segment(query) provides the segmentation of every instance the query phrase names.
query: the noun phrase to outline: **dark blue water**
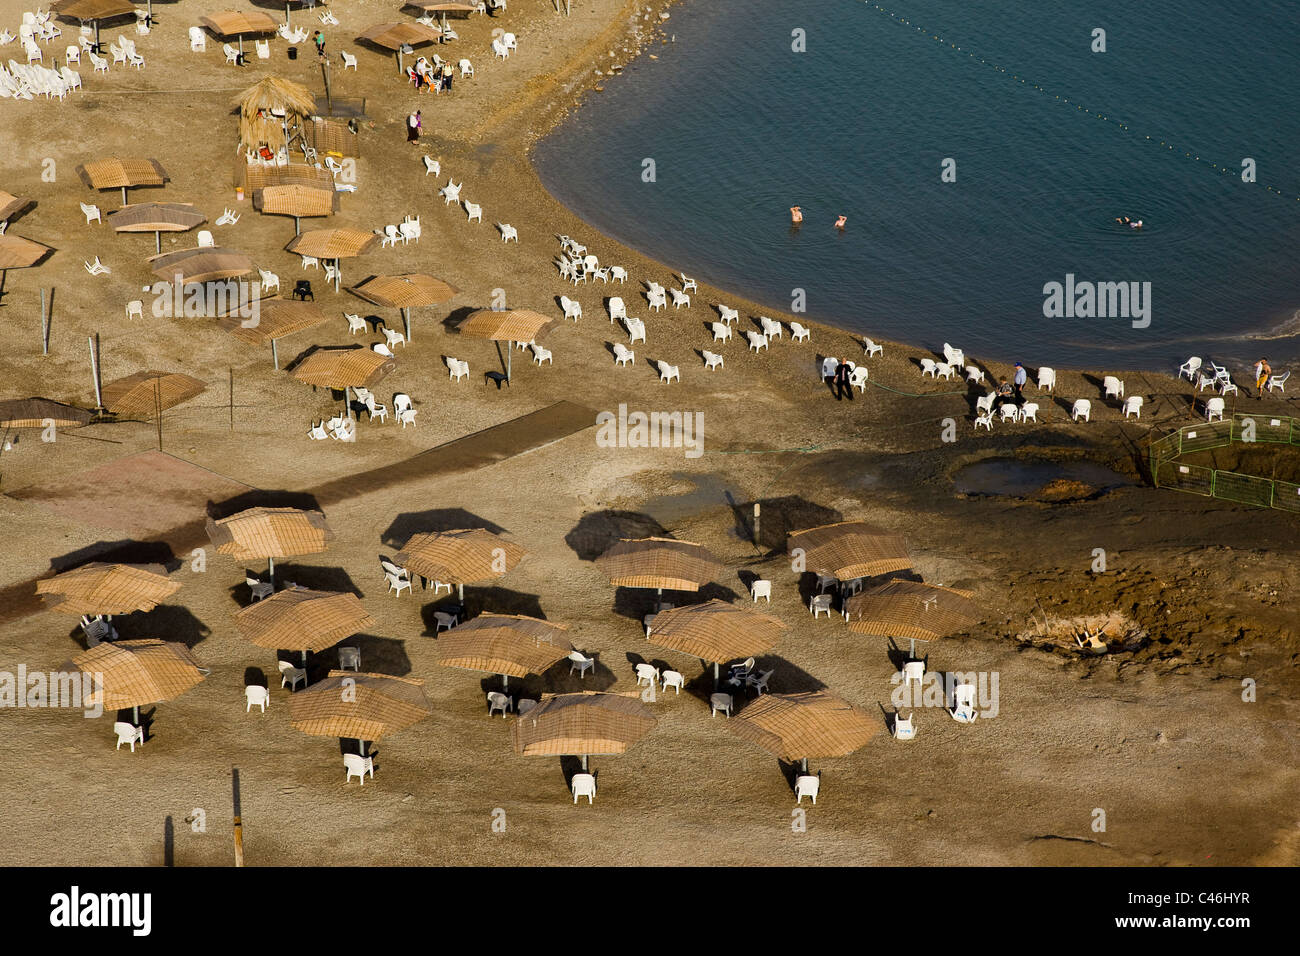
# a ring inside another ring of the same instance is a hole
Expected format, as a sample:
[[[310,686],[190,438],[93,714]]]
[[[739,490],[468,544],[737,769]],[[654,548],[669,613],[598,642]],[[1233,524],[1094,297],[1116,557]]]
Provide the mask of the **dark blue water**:
[[[665,26],[676,42],[653,48],[657,61],[640,58],[535,150],[538,173],[554,195],[597,228],[670,266],[776,308],[790,309],[793,289],[806,289],[808,315],[854,331],[934,347],[947,340],[973,354],[1070,366],[1171,369],[1192,353],[1245,364],[1265,353],[1277,368],[1300,356],[1300,200],[1300,112],[1300,3],[1105,2],[1082,5],[1023,0],[979,4],[934,0],[901,0],[883,5],[912,26],[856,0],[748,0],[726,3],[685,0]],[[1139,330],[1124,318],[1045,319],[1043,286],[1069,273],[1079,280],[1152,282],[1151,325]],[[1093,27],[1107,30],[1107,53],[1090,52]],[[941,182],[941,162],[951,156],[957,163],[957,182]],[[1256,160],[1258,183],[1241,182],[1242,158]],[[1145,220],[1137,235],[1112,221],[1122,214]],[[804,208],[805,224],[792,231],[787,209],[796,202]],[[806,30],[807,53],[791,52],[793,28]],[[646,157],[655,159],[656,182],[641,181]],[[839,214],[849,217],[842,234],[832,227]]]

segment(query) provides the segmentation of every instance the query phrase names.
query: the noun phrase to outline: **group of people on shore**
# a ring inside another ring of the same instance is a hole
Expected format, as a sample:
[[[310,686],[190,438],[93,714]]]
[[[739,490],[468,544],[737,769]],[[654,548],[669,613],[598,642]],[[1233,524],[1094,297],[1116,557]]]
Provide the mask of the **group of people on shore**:
[[[440,64],[432,63],[424,57],[420,57],[413,67],[408,68],[408,75],[410,82],[414,84],[417,93],[452,91],[455,69],[449,60]]]

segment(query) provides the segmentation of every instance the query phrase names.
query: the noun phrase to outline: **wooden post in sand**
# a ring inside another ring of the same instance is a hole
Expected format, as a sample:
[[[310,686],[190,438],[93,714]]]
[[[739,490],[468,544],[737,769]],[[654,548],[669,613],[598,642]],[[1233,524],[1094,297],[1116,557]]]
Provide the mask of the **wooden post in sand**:
[[[754,527],[753,542],[756,547],[759,546],[760,536],[760,515],[761,507],[759,502],[755,501],[753,510],[754,516]]]
[[[155,385],[154,392],[157,429],[158,451],[162,452],[162,411],[160,393],[160,379],[154,378]]]
[[[232,768],[233,818],[234,850],[236,867],[243,867],[244,861],[242,834],[242,823],[239,781],[239,774],[237,768]]]
[[[48,343],[49,339],[48,332],[48,324],[46,310],[46,297],[44,287],[41,290],[41,322],[43,355],[48,355]]]
[[[234,406],[233,399],[233,390],[234,386],[233,379],[233,367],[228,367],[229,381],[229,418],[230,430],[233,431],[234,423],[234,419],[233,410]]]
[[[320,64],[322,73],[325,94],[327,102],[327,110],[332,116],[332,103],[328,68],[329,64],[329,60],[322,60]]]

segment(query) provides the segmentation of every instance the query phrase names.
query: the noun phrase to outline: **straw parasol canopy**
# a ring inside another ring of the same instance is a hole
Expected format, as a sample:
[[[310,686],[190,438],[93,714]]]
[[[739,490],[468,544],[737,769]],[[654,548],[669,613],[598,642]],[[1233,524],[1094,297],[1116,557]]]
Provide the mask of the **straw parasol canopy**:
[[[72,659],[71,667],[95,677],[97,685],[85,702],[93,705],[97,703],[107,710],[134,709],[134,720],[139,721],[139,706],[173,699],[201,682],[208,673],[194,659],[185,644],[154,639],[137,639],[101,643]]]
[[[253,271],[252,258],[237,250],[223,247],[196,247],[153,256],[147,260],[156,276],[162,280],[181,286],[239,278]]]
[[[35,202],[31,199],[17,197],[0,189],[0,222],[6,221]]]
[[[335,261],[336,271],[335,287],[337,293],[341,277],[340,259],[360,256],[372,250],[380,238],[374,233],[353,228],[340,227],[307,231],[297,236],[286,245],[286,250],[304,256]]]
[[[15,235],[0,234],[0,295],[2,297],[8,270],[33,267],[41,263],[44,258],[53,251],[52,247]]]
[[[404,46],[414,47],[436,42],[442,37],[442,31],[417,22],[404,21],[373,25],[357,37],[358,40],[366,40],[379,46],[395,51],[400,72],[403,66],[402,55]]]
[[[669,538],[650,537],[641,539],[622,539],[594,561],[615,587],[667,589],[685,591],[698,591],[701,585],[713,580],[724,570],[722,565],[703,545]]]
[[[234,618],[236,626],[246,639],[263,648],[300,650],[305,664],[307,652],[319,652],[364,629],[375,627],[377,623],[354,594],[320,591],[293,586],[236,612]]]
[[[458,289],[443,280],[427,274],[415,273],[398,275],[379,275],[371,277],[349,290],[354,294],[366,301],[382,307],[400,308],[403,316],[407,342],[411,340],[410,308],[438,304],[449,300],[459,293]]]
[[[219,553],[230,555],[240,561],[267,558],[270,562],[270,574],[273,581],[275,558],[313,554],[325,551],[334,535],[321,512],[285,507],[254,507],[219,520],[208,519],[206,527],[209,537]]]
[[[118,233],[141,233],[154,232],[156,239],[156,252],[161,253],[160,232],[186,232],[207,221],[206,216],[190,203],[147,202],[127,205],[108,215],[106,222]]]
[[[306,217],[328,217],[339,210],[338,193],[334,188],[322,188],[297,184],[268,186],[253,192],[253,207],[264,215],[285,215],[295,218],[295,234],[300,234],[300,219]]]
[[[78,166],[74,169],[88,187],[96,190],[121,189],[123,206],[127,204],[127,189],[140,186],[161,186],[170,181],[170,177],[156,159],[108,157]]]
[[[396,367],[394,359],[361,347],[332,347],[318,349],[305,357],[293,370],[292,374],[298,380],[310,385],[340,390],[359,387],[372,388]]]
[[[134,15],[136,6],[128,0],[54,0],[49,9],[60,17],[78,20],[82,22],[93,21],[95,25],[95,44],[97,51],[100,45],[100,21],[128,15]]]
[[[511,742],[516,753],[526,756],[581,756],[583,769],[587,770],[587,756],[592,755],[620,755],[653,729],[658,720],[636,693],[626,694],[588,691],[561,695],[544,694],[536,707],[516,719],[511,726]]]
[[[891,637],[906,637],[912,641],[912,652],[916,640],[929,641],[966,630],[982,618],[982,611],[971,598],[971,592],[914,581],[893,580],[863,591],[847,600],[844,608],[850,630],[860,634]]]
[[[36,592],[43,596],[47,608],[64,613],[79,615],[101,614],[110,615],[152,610],[160,603],[180,589],[180,583],[170,580],[164,567],[156,564],[141,565],[94,562],[37,582]]]
[[[462,13],[468,16],[477,10],[476,6],[467,3],[457,2],[448,2],[448,0],[409,0],[404,5],[420,9],[428,13]]]
[[[663,611],[655,616],[648,639],[658,646],[686,653],[701,660],[713,663],[715,684],[718,679],[718,665],[733,660],[757,656],[771,650],[787,627],[779,618],[714,599],[702,604],[679,607]]]
[[[470,313],[456,328],[460,334],[502,342],[531,342],[548,332],[559,321],[530,310],[503,310],[481,309]],[[511,380],[512,349],[507,348],[507,382]]]
[[[860,521],[846,521],[790,533],[788,537],[788,553],[803,552],[805,566],[808,571],[833,576],[842,581],[905,570],[912,566],[904,538]]]
[[[306,118],[316,113],[315,97],[307,87],[279,76],[267,76],[240,94],[233,103],[240,111],[239,132],[241,147],[254,149],[264,145],[274,151],[286,144],[286,129],[289,117]],[[253,12],[253,16],[264,17],[271,25],[264,30],[246,32],[273,32],[278,29],[278,24],[266,14]],[[209,18],[200,18],[205,24]]]
[[[290,703],[290,718],[294,728],[309,735],[357,739],[361,741],[363,753],[368,749],[367,744],[412,725],[433,712],[423,689],[424,680],[347,670],[331,670],[326,678],[292,696]]]
[[[134,373],[104,385],[102,392],[102,400],[106,411],[121,416],[130,417],[141,416],[146,418],[178,405],[202,393],[206,388],[205,383],[182,373],[172,373],[155,370]]]
[[[759,746],[785,761],[801,761],[806,773],[808,759],[845,756],[864,746],[881,728],[880,722],[864,711],[824,690],[789,694],[764,694],[742,709],[735,720],[728,722],[729,728],[740,737]]]
[[[0,400],[0,428],[44,428],[52,424],[57,427],[77,427],[89,423],[94,416],[90,411],[41,398]]]
[[[241,341],[255,345],[271,344],[275,368],[279,369],[277,343],[280,338],[318,326],[328,321],[328,317],[315,304],[297,300],[274,298],[257,300],[256,322],[252,324],[238,311],[220,318],[218,325]]]
[[[522,678],[535,673],[540,674],[572,652],[572,646],[563,636],[568,627],[527,616],[485,613],[449,631],[438,640],[438,663],[444,666],[500,674],[506,687],[510,676]]]
[[[237,36],[241,53],[244,34],[258,34],[275,33],[279,27],[278,22],[268,14],[258,11],[241,11],[227,10],[199,17],[200,23],[207,27],[217,35],[223,37]]]
[[[502,576],[517,565],[525,553],[524,548],[482,528],[414,534],[394,558],[398,563],[424,578],[457,585],[462,601],[464,585]]]

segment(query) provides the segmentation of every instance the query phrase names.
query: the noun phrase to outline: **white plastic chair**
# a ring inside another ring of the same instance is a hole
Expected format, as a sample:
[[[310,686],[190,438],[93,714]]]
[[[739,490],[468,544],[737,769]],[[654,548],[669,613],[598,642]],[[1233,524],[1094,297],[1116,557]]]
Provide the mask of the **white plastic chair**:
[[[92,204],[80,203],[81,210],[86,217],[86,224],[88,225],[92,222],[100,222],[102,225],[102,217],[101,212],[98,206]]]
[[[665,670],[661,676],[662,686],[665,691],[670,687],[673,687],[678,695],[685,684],[685,677],[679,672],[671,670]]]
[[[339,51],[344,65],[344,70],[350,68],[356,71],[358,62],[356,56],[345,51]]]
[[[892,732],[895,739],[900,740],[909,740],[914,738],[916,731],[912,718],[913,715],[909,714],[907,718],[896,716],[893,723]]]
[[[462,378],[468,378],[469,372],[469,367],[468,362],[459,360],[450,357],[448,360],[450,378],[458,381]]]
[[[246,709],[246,713],[251,711],[252,706],[259,706],[263,714],[270,700],[268,688],[258,685],[250,685],[245,687],[246,700],[247,704]]]
[[[725,693],[719,692],[711,694],[710,701],[711,717],[714,717],[719,710],[722,710],[730,719],[733,706],[733,699],[732,695]]]
[[[1046,388],[1049,392],[1053,392],[1056,382],[1056,373],[1054,369],[1047,367],[1039,367],[1036,388],[1041,389]]]
[[[869,357],[876,354],[883,354],[883,346],[879,345],[869,338],[864,337],[862,341],[865,355]]]
[[[674,365],[669,365],[665,362],[659,360],[657,363],[659,373],[660,381],[664,383],[670,382],[675,379],[680,382],[680,374],[679,367]]]
[[[608,304],[611,325],[615,320],[622,319],[626,319],[627,315],[624,300],[620,297],[612,297]]]
[[[702,350],[702,356],[707,370],[724,367],[724,359],[722,355],[706,350]]]
[[[991,432],[992,429],[993,417],[991,410],[985,410],[977,415],[974,421],[974,428],[977,430],[982,427]]]
[[[197,235],[197,247],[215,247],[215,241],[211,231],[205,230],[200,230]]]
[[[472,222],[476,220],[482,222],[482,206],[468,201],[464,201],[463,205],[467,214],[467,221]]]
[[[768,349],[769,343],[767,336],[752,330],[746,330],[746,336],[749,343],[749,350],[757,352],[761,349]]]
[[[1140,419],[1141,408],[1144,400],[1142,396],[1129,396],[1125,401],[1123,408],[1124,419],[1127,419],[1131,414]]]
[[[732,338],[732,329],[727,325],[720,322],[713,322],[711,326],[714,341],[726,341]]]
[[[136,743],[144,744],[144,732],[143,727],[137,727],[129,723],[119,721],[114,723],[114,730],[117,736],[117,745],[115,749],[119,749],[125,743],[130,745],[131,752],[134,752],[134,747]]]
[[[1202,363],[1202,358],[1195,356],[1191,356],[1179,369],[1179,377],[1185,376],[1190,381],[1194,381],[1194,377],[1201,367]]]
[[[412,582],[408,578],[403,578],[393,573],[389,572],[385,574],[385,579],[389,586],[389,593],[395,592],[399,597],[403,590],[412,591]]]
[[[373,780],[374,774],[374,768],[373,757],[354,754],[344,754],[344,760],[346,775],[345,783],[350,781],[354,776],[358,778],[363,786],[367,772]]]
[[[545,362],[549,362],[553,365],[553,357],[551,351],[533,342],[530,346],[534,354],[534,360],[539,366]]]
[[[574,774],[571,783],[574,804],[578,803],[580,797],[587,796],[590,806],[593,802],[596,791],[596,781],[593,775],[586,773]]]
[[[360,652],[358,648],[354,647],[345,646],[338,648],[339,664],[340,669],[349,669],[353,671],[359,671],[360,665]]]
[[[626,318],[624,324],[629,336],[629,344],[634,344],[639,340],[645,343],[646,339],[646,331],[643,321],[637,318]]]
[[[760,597],[766,599],[767,603],[771,604],[771,592],[772,584],[771,580],[759,579],[752,582],[750,590],[753,603],[756,603]]]
[[[937,378],[938,370],[938,365],[934,360],[927,358],[923,358],[920,361],[923,378],[927,375]]]
[[[804,796],[810,797],[814,805],[816,805],[820,782],[820,777],[811,775],[800,775],[796,780],[795,791],[797,798],[797,803],[801,803]]]
[[[815,618],[824,613],[830,617],[832,596],[828,594],[818,594],[811,597],[810,604],[810,610]]]
[[[1072,420],[1077,422],[1081,416],[1085,421],[1090,421],[1090,412],[1091,404],[1089,400],[1081,399],[1075,401],[1072,407],[1071,414]]]
[[[964,683],[956,686],[954,693],[955,699],[955,705],[952,715],[955,721],[965,723],[973,723],[978,717],[974,707],[976,688],[974,684]]]
[[[192,52],[206,52],[206,36],[200,26],[191,26],[188,31],[190,46]]]
[[[574,650],[567,656],[570,663],[570,674],[577,670],[581,679],[585,679],[586,672],[593,669],[595,664],[594,658],[587,656],[578,650]]]
[[[791,321],[790,326],[792,337],[792,342],[804,340],[810,341],[810,329],[797,322]]]
[[[635,666],[636,682],[639,687],[643,682],[648,686],[655,686],[659,683],[660,677],[660,671],[652,665],[647,663],[640,663]]]
[[[143,319],[143,301],[138,299],[127,302],[125,308],[127,319],[139,318]]]
[[[274,595],[274,587],[272,583],[262,581],[257,577],[251,574],[246,574],[246,584],[250,589],[253,601],[255,602]]]
[[[1276,388],[1281,391],[1285,392],[1285,382],[1290,378],[1291,370],[1271,376],[1266,383],[1267,390],[1270,392]]]
[[[282,688],[289,685],[291,691],[296,687],[299,682],[306,684],[307,678],[307,673],[305,669],[297,667],[286,661],[278,661],[278,669],[282,679]]]
[[[1205,408],[1206,417],[1207,421],[1220,420],[1224,419],[1225,402],[1222,397],[1215,397],[1206,401]]]
[[[630,364],[635,365],[635,352],[620,343],[613,343],[613,350],[616,361],[616,365],[620,366]]]
[[[514,226],[507,223],[497,223],[503,243],[507,243],[513,239],[518,244],[518,235],[517,230]]]
[[[1124,382],[1113,376],[1105,376],[1103,380],[1104,398],[1114,398],[1124,398]]]
[[[486,696],[489,706],[489,717],[497,710],[500,710],[504,719],[512,708],[512,702],[510,697],[505,694],[498,692],[488,692]]]
[[[915,682],[918,686],[923,684],[925,669],[924,661],[916,660],[906,661],[903,668],[904,682],[905,685]]]

